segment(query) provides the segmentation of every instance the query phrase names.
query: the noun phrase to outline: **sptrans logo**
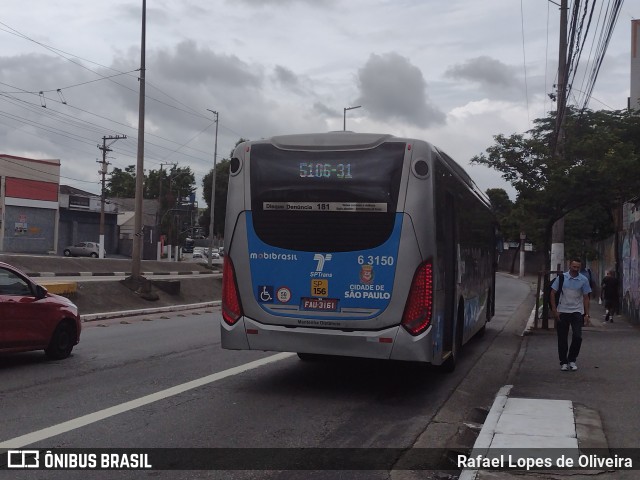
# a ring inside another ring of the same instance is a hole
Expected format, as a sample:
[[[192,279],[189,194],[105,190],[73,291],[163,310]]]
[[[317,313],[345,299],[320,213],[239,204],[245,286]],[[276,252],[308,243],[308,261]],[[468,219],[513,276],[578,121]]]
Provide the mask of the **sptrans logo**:
[[[332,254],[325,254],[327,255],[319,254],[314,254],[313,260],[317,262],[315,271],[310,273],[312,278],[331,278],[333,275],[330,273],[325,273],[323,272],[325,265],[325,263],[332,260]]]
[[[254,252],[250,253],[250,260],[264,260],[287,261],[298,261],[297,254],[286,254],[270,252],[263,252],[257,253]]]
[[[321,254],[314,254],[314,260],[318,262],[317,263],[316,272],[322,272],[326,261],[330,261],[332,258],[332,254],[323,255]]]

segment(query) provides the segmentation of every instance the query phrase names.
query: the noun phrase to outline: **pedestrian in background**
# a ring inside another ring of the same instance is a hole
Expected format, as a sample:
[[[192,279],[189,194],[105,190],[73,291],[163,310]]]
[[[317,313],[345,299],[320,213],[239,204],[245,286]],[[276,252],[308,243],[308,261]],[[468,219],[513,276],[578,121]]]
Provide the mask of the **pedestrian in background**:
[[[613,317],[614,313],[617,313],[618,289],[618,281],[613,270],[606,271],[606,275],[603,279],[601,285],[601,297],[604,303],[605,309],[605,323],[609,322],[613,323]]]
[[[587,278],[590,287],[593,291],[595,284],[593,277],[591,269],[585,266],[581,268],[580,273]],[[591,292],[588,297],[591,298]],[[586,260],[585,262],[582,264],[586,264]]]
[[[563,273],[563,281],[562,288],[560,288],[560,276],[554,279],[551,287],[553,291],[550,297],[551,310],[556,323],[559,359],[562,371],[576,371],[578,368],[576,364],[582,341],[582,327],[589,324],[589,295],[592,291],[588,279],[580,273],[581,263],[580,259],[573,259],[570,263],[569,271]],[[568,344],[568,335],[570,327],[572,332],[572,338],[570,348]],[[561,290],[559,298],[556,298],[556,293]]]

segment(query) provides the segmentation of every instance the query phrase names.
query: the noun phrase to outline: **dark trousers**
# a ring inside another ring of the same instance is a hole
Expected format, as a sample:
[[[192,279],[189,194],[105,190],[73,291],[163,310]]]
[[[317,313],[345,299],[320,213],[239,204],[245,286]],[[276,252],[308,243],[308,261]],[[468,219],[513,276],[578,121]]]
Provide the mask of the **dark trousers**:
[[[564,364],[576,361],[579,353],[582,341],[582,337],[583,315],[578,312],[573,313],[559,313],[559,320],[556,325],[558,344],[558,351],[560,364]],[[570,326],[572,331],[572,338],[570,348],[568,345],[568,335]]]

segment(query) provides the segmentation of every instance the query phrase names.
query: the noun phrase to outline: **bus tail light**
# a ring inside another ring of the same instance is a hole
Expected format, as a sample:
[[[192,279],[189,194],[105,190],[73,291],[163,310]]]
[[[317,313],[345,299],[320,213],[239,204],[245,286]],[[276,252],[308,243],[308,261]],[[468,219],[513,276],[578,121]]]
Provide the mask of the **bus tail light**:
[[[222,315],[225,322],[230,325],[234,325],[243,314],[237,287],[235,272],[232,261],[227,254],[224,258],[223,267],[222,303]]]
[[[401,324],[411,335],[416,336],[425,331],[431,323],[433,308],[433,262],[429,260],[421,264],[416,271],[414,275],[404,312]]]

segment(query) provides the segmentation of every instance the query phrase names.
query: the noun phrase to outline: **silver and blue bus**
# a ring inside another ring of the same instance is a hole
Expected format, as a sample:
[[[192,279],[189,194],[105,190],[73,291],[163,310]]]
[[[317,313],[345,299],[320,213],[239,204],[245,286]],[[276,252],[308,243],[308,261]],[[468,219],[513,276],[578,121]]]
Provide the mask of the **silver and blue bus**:
[[[483,330],[494,313],[496,248],[496,227],[488,199],[455,161],[426,141],[376,134],[332,132],[316,134],[289,135],[238,144],[231,159],[226,212],[223,276],[221,339],[224,349],[297,352],[302,360],[324,355],[385,359],[429,363],[452,371],[463,345]]]

